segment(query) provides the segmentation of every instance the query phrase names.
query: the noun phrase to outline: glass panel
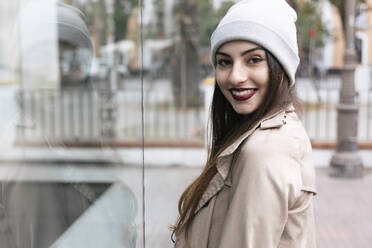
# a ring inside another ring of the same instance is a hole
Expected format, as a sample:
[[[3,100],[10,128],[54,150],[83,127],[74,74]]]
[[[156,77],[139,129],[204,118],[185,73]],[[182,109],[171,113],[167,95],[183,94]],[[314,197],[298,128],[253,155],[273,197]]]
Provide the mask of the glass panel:
[[[151,247],[171,247],[171,232],[167,227],[175,223],[178,215],[177,208],[178,199],[186,188],[199,174],[201,169],[204,165],[207,155],[205,147],[205,129],[209,112],[209,106],[214,88],[214,77],[209,58],[209,40],[211,33],[216,26],[219,18],[224,15],[227,9],[234,2],[230,1],[215,1],[205,0],[199,1],[181,0],[177,1],[169,0],[145,1],[143,26],[144,40],[144,62],[143,66],[145,90],[144,94],[145,108],[145,135],[146,193],[146,246]]]
[[[1,144],[0,155],[0,246],[9,248],[18,247],[69,247],[142,247],[143,228],[142,205],[143,195],[141,133],[141,93],[139,57],[139,30],[137,1],[98,0],[6,0],[0,2],[0,94],[2,102],[0,109]]]

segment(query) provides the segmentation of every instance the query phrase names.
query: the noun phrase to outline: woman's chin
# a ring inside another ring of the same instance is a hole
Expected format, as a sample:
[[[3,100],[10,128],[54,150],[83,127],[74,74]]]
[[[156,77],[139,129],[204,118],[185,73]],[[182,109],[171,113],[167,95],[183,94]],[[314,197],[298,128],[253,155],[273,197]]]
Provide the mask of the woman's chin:
[[[250,114],[254,112],[256,108],[252,108],[247,106],[233,106],[233,108],[237,114],[243,115],[247,115]]]

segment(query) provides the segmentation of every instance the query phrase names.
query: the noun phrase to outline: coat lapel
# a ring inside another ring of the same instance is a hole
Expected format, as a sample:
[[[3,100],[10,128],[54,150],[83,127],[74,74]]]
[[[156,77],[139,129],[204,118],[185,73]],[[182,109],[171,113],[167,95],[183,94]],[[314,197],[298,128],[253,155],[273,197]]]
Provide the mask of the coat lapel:
[[[223,187],[225,185],[229,187],[231,186],[231,180],[227,180],[227,178],[233,159],[234,152],[241,143],[248,137],[252,134],[257,127],[247,132],[231,145],[221,153],[217,160],[216,166],[218,174],[217,172],[210,182],[199,203],[195,213],[196,213],[202,208],[207,205],[210,199],[216,195]]]
[[[215,196],[223,187],[225,185],[229,187],[232,183],[228,176],[231,165],[233,162],[234,153],[241,144],[245,140],[251,135],[258,129],[262,129],[279,128],[285,123],[286,113],[294,111],[293,106],[289,106],[286,110],[276,113],[265,118],[252,128],[239,137],[234,143],[229,146],[218,156],[216,166],[218,173],[214,176],[210,182],[199,203],[195,213],[199,212],[201,208],[207,205],[211,198]]]

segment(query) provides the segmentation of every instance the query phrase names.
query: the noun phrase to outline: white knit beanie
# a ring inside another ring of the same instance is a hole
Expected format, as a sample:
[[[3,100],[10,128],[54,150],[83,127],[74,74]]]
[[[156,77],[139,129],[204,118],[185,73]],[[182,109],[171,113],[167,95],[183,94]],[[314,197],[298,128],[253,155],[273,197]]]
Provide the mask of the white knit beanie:
[[[211,37],[211,59],[214,66],[216,66],[216,52],[220,46],[226,42],[234,40],[247,40],[261,46],[273,54],[283,67],[290,80],[290,85],[295,84],[295,75],[299,62],[297,39],[295,22],[297,18],[297,14],[288,4],[285,0],[242,0],[232,6],[221,20]]]

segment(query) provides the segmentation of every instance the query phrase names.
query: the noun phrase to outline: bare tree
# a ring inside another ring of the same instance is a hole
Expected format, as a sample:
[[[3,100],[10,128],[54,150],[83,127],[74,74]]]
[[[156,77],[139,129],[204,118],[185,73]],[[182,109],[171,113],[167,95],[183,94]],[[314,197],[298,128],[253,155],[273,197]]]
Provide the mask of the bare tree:
[[[199,25],[198,20],[198,7],[197,0],[180,0],[175,9],[175,13],[178,21],[179,29],[179,39],[175,47],[174,56],[172,60],[172,72],[173,90],[176,100],[177,105],[184,107],[197,104],[199,103],[199,90],[200,76],[199,69],[200,71],[199,60],[199,34],[198,29]]]

